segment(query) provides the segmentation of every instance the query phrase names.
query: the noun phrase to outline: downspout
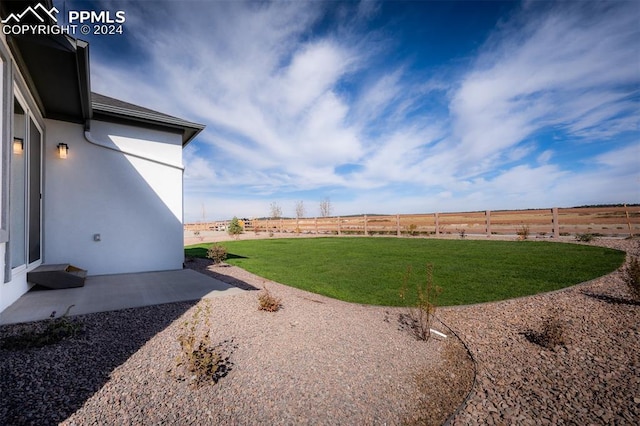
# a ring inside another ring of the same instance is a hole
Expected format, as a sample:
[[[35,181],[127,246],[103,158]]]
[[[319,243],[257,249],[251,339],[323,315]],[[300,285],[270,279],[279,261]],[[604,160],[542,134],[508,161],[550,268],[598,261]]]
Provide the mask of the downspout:
[[[110,146],[99,141],[94,138],[91,134],[90,130],[91,124],[91,120],[87,119],[85,123],[84,136],[85,140],[90,143],[96,146],[114,151],[119,153],[124,154],[145,160],[161,165],[169,167],[180,170],[184,173],[184,166],[180,165],[177,165],[163,161],[144,156],[130,151],[117,148]]]

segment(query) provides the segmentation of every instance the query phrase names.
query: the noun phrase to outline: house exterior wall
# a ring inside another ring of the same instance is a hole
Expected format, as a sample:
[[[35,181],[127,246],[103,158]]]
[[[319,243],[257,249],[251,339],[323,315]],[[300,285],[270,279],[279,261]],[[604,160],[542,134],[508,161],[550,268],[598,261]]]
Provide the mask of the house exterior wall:
[[[19,95],[31,118],[41,127],[43,122],[42,116],[24,78],[21,74],[6,42],[6,38],[3,33],[0,39],[0,87],[1,100],[0,131],[1,140],[0,161],[0,277],[0,312],[10,305],[31,288],[33,284],[27,283],[26,274],[31,270],[39,265],[39,261],[29,266],[17,268],[12,271],[9,265],[9,239],[24,238],[24,235],[11,235],[9,231],[11,218],[9,213],[11,209],[10,192],[9,188],[11,176],[11,155],[13,136],[12,120],[14,97]]]
[[[90,143],[85,139],[83,126],[54,120],[45,120],[47,131],[43,152],[44,170],[44,208],[43,255],[45,264],[68,263],[87,270],[89,275],[95,275],[180,269],[183,263],[182,208],[182,140],[179,134],[139,127],[93,120],[91,126],[91,139],[111,149]],[[69,147],[68,159],[58,159],[56,147],[57,143],[66,143]],[[99,242],[93,238],[96,234],[100,235]],[[119,149],[136,155],[123,154]]]
[[[3,35],[0,42],[0,312],[8,305],[3,301],[11,299],[4,295],[8,286],[5,282],[5,249],[8,238],[8,216],[5,210],[8,208],[8,202],[5,198],[8,184],[8,177],[6,174],[8,167],[8,146],[9,134],[4,123],[8,120],[9,115],[7,99],[9,95],[6,86],[8,82],[9,67],[8,56],[8,49]]]
[[[27,273],[41,264],[69,263],[88,270],[90,275],[182,269],[183,253],[182,214],[183,210],[182,129],[173,131],[132,121],[130,117],[119,114],[114,118],[108,116],[108,111],[99,111],[91,124],[91,143],[85,139],[83,125],[44,119],[44,104],[33,79],[27,79],[22,75],[4,34],[0,33],[0,314],[34,285],[27,282]],[[42,137],[42,158],[34,147],[28,165],[41,164],[40,173],[29,174],[32,169],[22,169],[27,173],[24,187],[26,203],[21,214],[10,213],[18,204],[12,199],[19,182],[15,177],[19,166],[12,151],[13,139],[21,136],[16,133],[14,100],[18,101]],[[28,249],[26,264],[11,263],[19,258],[11,254],[18,246],[17,238],[25,238]],[[65,160],[58,158],[56,146],[59,142],[69,144],[69,157]],[[14,230],[22,219],[26,225],[22,236]],[[32,206],[41,207],[40,216],[33,214]],[[94,241],[94,234],[100,234],[100,241]],[[40,232],[41,242],[33,239]],[[38,204],[38,191],[43,199]],[[40,251],[41,258],[32,255]],[[31,184],[40,181],[41,186]]]

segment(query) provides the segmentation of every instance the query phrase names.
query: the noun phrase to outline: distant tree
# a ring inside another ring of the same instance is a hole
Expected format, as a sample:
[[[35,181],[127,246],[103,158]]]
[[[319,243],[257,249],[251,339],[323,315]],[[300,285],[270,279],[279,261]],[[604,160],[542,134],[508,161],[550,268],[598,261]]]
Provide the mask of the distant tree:
[[[296,218],[298,218],[299,219],[304,217],[305,215],[305,210],[304,203],[301,199],[301,201],[297,201],[295,207]]]
[[[278,203],[273,201],[270,205],[270,217],[273,219],[278,219],[282,217],[282,210]]]
[[[228,230],[229,235],[231,235],[237,238],[239,237],[239,235],[243,232],[243,228],[238,218],[234,216],[229,225]]]
[[[327,217],[331,216],[332,210],[332,205],[330,200],[328,197],[326,198],[320,202],[320,216],[323,217]]]

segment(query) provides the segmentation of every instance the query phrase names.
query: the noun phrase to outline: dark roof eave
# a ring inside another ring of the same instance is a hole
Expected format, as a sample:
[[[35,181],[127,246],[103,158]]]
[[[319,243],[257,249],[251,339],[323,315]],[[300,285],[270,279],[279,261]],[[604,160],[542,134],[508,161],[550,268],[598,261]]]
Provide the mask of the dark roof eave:
[[[88,43],[63,34],[44,36],[7,36],[7,41],[15,57],[22,74],[45,118],[59,119],[65,121],[82,122],[91,117],[91,99]],[[61,96],[61,90],[66,90],[66,96]]]
[[[83,117],[85,120],[93,116],[91,97],[91,89],[90,74],[89,43],[83,40],[75,40],[76,44],[76,55],[79,79],[78,79],[81,96],[81,105]]]
[[[205,127],[195,130],[193,130],[183,136],[183,142],[182,144],[183,148],[191,142],[203,131]]]
[[[163,124],[168,124],[180,127],[190,127],[196,129],[202,129],[206,126],[188,121],[176,117],[172,117],[164,115],[158,115],[141,111],[136,111],[129,109],[105,104],[93,101],[92,107],[95,111],[107,114],[112,114],[118,116],[134,118],[150,122],[155,122]]]
[[[177,118],[163,115],[158,115],[119,107],[95,102],[93,102],[92,107],[93,112],[103,116],[110,116],[122,120],[138,122],[150,125],[179,130],[182,135],[182,143],[183,147],[189,144],[206,126]]]

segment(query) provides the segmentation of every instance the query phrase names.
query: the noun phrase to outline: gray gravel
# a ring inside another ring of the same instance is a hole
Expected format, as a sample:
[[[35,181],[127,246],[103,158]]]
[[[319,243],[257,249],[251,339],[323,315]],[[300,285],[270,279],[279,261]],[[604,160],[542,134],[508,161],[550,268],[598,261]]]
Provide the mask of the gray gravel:
[[[345,303],[277,284],[268,282],[269,291],[282,299],[283,309],[274,313],[258,311],[258,291],[201,301],[197,305],[182,303],[81,316],[87,328],[83,335],[53,346],[20,352],[0,350],[1,392],[0,424],[57,424],[77,425],[98,424],[388,424],[412,423],[426,417],[424,382],[450,368],[449,353],[463,347],[455,338],[418,341],[399,327],[397,319],[399,310]],[[213,343],[225,342],[225,353],[233,363],[231,372],[215,385],[195,387],[176,360],[180,352],[178,337],[196,312],[206,310],[210,309],[210,329]],[[434,417],[440,423],[454,411],[470,388],[472,363],[464,360],[446,376],[450,383],[467,382],[451,388],[458,393],[444,401]],[[254,287],[264,287],[264,281],[237,268],[213,268],[216,273],[231,274]],[[17,332],[17,325],[0,328],[0,336]]]
[[[453,425],[496,424],[580,424],[640,424],[640,305],[632,303],[619,271],[607,276],[560,291],[515,300],[456,308],[441,309],[439,317],[451,326],[467,344],[477,362],[478,372],[476,386],[453,420]],[[563,327],[565,344],[547,349],[528,341],[522,333],[528,330],[541,331],[543,319],[554,315]],[[640,256],[639,241],[599,240],[596,244],[622,249],[636,256]]]
[[[614,302],[629,298],[618,273],[558,292],[509,301],[440,310],[438,316],[464,340],[477,362],[476,386],[469,392],[474,369],[455,338],[419,342],[398,328],[398,309],[347,304],[267,281],[266,286],[283,301],[283,310],[273,313],[257,311],[257,291],[195,303],[180,303],[81,316],[85,326],[84,334],[49,347],[19,351],[0,350],[0,424],[268,424],[439,424],[457,409],[451,424],[639,424],[640,415],[640,306]],[[177,337],[184,332],[184,324],[207,303],[211,310],[211,335],[214,343],[223,342],[233,364],[231,372],[215,385],[195,388],[175,362],[180,351]],[[529,342],[522,333],[539,327],[554,307],[565,330],[565,344],[549,350]],[[235,267],[211,269],[221,277],[261,289],[266,282]],[[601,241],[605,244],[637,252],[638,241]],[[0,327],[0,337],[17,333],[23,325]]]

